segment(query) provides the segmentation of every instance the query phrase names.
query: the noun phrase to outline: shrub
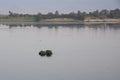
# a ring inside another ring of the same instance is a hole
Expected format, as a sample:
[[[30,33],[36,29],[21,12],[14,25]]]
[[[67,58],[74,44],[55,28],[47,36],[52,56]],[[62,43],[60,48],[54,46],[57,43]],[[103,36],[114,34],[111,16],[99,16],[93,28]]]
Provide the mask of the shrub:
[[[46,56],[50,57],[51,55],[52,57],[52,51],[50,50],[46,50]]]
[[[40,51],[39,54],[41,56],[45,56],[46,54],[46,52],[44,51]]]
[[[51,54],[53,54],[51,50],[48,50],[44,51],[40,51],[39,54],[41,56],[45,56],[49,57],[53,55]]]

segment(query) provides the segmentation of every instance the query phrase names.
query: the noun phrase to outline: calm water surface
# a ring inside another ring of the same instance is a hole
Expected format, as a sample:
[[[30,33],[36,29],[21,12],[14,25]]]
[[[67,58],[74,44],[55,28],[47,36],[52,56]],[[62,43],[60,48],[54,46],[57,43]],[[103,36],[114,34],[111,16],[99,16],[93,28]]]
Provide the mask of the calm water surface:
[[[120,25],[110,25],[103,24],[99,25],[82,25],[60,26],[42,26],[30,25],[22,27],[23,26],[0,25],[0,80],[120,80]],[[46,50],[49,49],[53,51],[53,55],[50,57],[43,57],[39,56],[38,52],[42,50]]]

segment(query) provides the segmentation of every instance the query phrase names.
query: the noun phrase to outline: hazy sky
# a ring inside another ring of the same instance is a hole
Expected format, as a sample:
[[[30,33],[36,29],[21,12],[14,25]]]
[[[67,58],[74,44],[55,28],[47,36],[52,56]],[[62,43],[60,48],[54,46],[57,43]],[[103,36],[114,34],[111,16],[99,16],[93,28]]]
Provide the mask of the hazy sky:
[[[42,13],[53,12],[57,10],[61,12],[66,12],[64,13],[68,12],[80,10],[83,11],[92,11],[98,9],[111,9],[120,8],[120,0],[0,0],[0,13],[8,13],[9,10],[14,12],[25,13],[35,13],[40,12]]]

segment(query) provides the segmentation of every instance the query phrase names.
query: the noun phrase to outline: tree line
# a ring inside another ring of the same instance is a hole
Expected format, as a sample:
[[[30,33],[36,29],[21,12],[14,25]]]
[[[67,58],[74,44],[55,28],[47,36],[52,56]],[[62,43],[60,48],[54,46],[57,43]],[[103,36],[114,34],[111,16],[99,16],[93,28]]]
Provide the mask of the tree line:
[[[120,10],[118,7],[117,9],[111,10],[104,9],[102,10],[98,10],[90,12],[81,12],[79,9],[77,12],[73,12],[67,13],[66,14],[62,13],[60,15],[59,11],[55,11],[54,13],[52,12],[46,13],[48,14],[43,14],[39,12],[40,13],[34,14],[23,14],[15,13],[11,11],[9,11],[9,15],[7,15],[8,19],[10,17],[30,17],[34,19],[35,21],[39,21],[43,19],[47,19],[60,18],[69,18],[79,20],[84,20],[86,17],[95,18],[103,19],[108,18],[112,18],[113,20],[113,18],[117,19],[120,18]]]

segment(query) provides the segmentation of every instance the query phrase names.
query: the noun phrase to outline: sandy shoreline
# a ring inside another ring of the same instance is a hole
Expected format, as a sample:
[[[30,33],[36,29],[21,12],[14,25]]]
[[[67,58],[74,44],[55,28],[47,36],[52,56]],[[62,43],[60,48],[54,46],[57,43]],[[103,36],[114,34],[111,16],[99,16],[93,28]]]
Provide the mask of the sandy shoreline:
[[[84,24],[94,24],[107,23],[112,23],[110,24],[114,23],[112,24],[119,23],[120,23],[120,19],[85,19],[84,22]]]

